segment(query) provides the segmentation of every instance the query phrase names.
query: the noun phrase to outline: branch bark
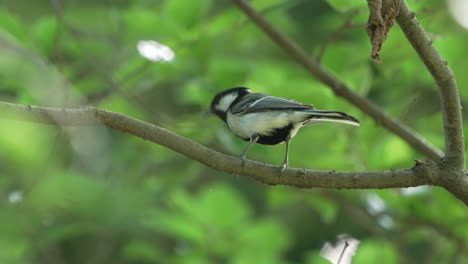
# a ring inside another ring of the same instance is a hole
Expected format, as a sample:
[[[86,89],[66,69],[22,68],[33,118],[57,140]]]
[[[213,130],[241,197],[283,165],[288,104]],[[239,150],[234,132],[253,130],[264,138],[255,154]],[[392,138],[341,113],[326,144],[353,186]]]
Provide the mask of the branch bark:
[[[279,167],[250,160],[246,161],[244,166],[239,158],[223,154],[188,139],[168,130],[128,116],[123,114],[92,107],[69,109],[44,107],[0,102],[0,111],[2,118],[27,121],[60,126],[86,126],[101,125],[130,134],[155,143],[175,151],[216,170],[233,174],[249,176],[261,182],[271,185],[286,185],[304,188],[367,189],[401,188],[425,185],[438,185],[445,187],[439,180],[444,171],[439,169],[436,163],[431,161],[418,161],[413,168],[355,172],[354,171],[316,170],[297,168],[288,168],[282,174]],[[468,206],[468,183],[459,186],[458,191],[452,193]]]
[[[401,122],[391,117],[376,105],[364,97],[350,89],[347,85],[334,76],[316,61],[308,55],[305,51],[289,38],[280,32],[259,13],[244,0],[230,0],[236,5],[254,22],[281,48],[297,62],[305,68],[308,72],[333,90],[336,95],[342,97],[352,104],[360,109],[374,119],[376,123],[381,125],[400,137],[416,150],[431,159],[437,161],[443,157],[443,152],[426,140],[416,132]]]
[[[440,94],[444,128],[446,150],[444,159],[438,165],[439,171],[443,172],[438,179],[438,185],[442,186],[460,199],[466,199],[468,196],[468,178],[466,170],[464,137],[460,98],[456,81],[453,72],[432,44],[432,41],[419,23],[414,13],[409,7],[405,0],[401,0],[399,16],[397,17],[397,21],[409,41],[431,74],[439,88]]]
[[[409,41],[424,63],[439,87],[440,93],[445,135],[445,142],[446,148],[445,159],[448,166],[453,167],[458,170],[465,170],[465,149],[461,108],[460,97],[455,78],[453,72],[432,44],[432,41],[419,23],[413,11],[411,11],[405,0],[401,0],[399,15],[397,17],[397,21]]]
[[[278,166],[274,166],[250,160],[247,160],[243,168],[241,164],[241,160],[237,157],[229,156],[218,152],[165,129],[123,114],[92,107],[72,109],[53,108],[15,104],[0,102],[0,112],[4,118],[29,121],[60,126],[84,126],[101,125],[128,133],[171,149],[216,170],[234,174],[250,176],[257,180],[270,185],[287,185],[305,188],[336,188],[357,189],[380,188],[393,188],[410,187],[430,184],[430,179],[420,175],[413,169],[406,169],[356,172],[348,171],[332,171],[297,169],[289,168],[280,175],[280,170]]]

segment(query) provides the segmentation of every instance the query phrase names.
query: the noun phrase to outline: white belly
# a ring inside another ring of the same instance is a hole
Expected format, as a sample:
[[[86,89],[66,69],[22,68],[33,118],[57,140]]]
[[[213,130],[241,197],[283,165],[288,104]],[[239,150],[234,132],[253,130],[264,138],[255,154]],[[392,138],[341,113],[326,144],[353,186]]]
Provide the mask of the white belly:
[[[291,112],[267,112],[253,113],[241,115],[234,115],[229,112],[227,114],[227,123],[231,130],[237,135],[242,138],[249,138],[258,133],[261,136],[267,136],[272,134],[275,129],[281,128],[286,126],[290,123],[297,123],[294,127],[291,133],[291,138],[294,136],[302,125],[301,121],[308,115],[304,113],[289,111]]]

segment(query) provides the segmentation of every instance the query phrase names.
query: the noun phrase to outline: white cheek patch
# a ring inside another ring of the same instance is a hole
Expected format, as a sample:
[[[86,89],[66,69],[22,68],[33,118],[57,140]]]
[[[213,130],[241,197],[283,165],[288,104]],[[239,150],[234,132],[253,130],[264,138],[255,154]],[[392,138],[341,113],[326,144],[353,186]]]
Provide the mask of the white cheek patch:
[[[229,94],[224,96],[218,103],[215,108],[220,111],[225,112],[227,111],[229,107],[232,103],[238,96],[237,92],[232,94]]]

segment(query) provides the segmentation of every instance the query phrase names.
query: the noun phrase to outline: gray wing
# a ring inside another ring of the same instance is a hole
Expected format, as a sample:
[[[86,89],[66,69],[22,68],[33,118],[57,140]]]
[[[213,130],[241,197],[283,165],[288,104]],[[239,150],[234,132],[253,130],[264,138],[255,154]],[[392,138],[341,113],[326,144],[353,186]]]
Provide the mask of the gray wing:
[[[236,114],[240,114],[260,112],[276,110],[307,110],[314,109],[313,105],[308,105],[292,100],[276,97],[264,94],[256,93],[252,93],[247,96],[231,107],[231,113]]]

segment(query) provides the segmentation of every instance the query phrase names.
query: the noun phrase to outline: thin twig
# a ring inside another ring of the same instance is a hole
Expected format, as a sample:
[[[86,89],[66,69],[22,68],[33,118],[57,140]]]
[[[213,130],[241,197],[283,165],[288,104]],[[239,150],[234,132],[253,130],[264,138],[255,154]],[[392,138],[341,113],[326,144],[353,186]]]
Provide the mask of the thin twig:
[[[463,236],[453,231],[448,227],[440,223],[427,220],[423,220],[411,218],[407,218],[403,219],[403,221],[413,226],[417,225],[418,226],[423,226],[431,228],[454,243],[456,245],[457,251],[461,251],[462,255],[468,256],[468,244]],[[457,262],[451,261],[447,263],[455,263]]]
[[[345,244],[342,250],[339,258],[337,264],[341,264],[340,263],[344,254],[346,250],[349,245],[348,241],[346,240],[345,239]]]
[[[321,48],[316,60],[319,64],[320,63],[327,49],[330,45],[336,41],[337,41],[340,36],[346,29],[353,28],[358,26],[358,24],[352,24],[352,19],[357,15],[359,10],[354,10],[356,11],[351,12],[345,19],[343,23],[338,29],[334,31],[324,43]],[[362,24],[363,27],[367,24]]]
[[[301,48],[294,42],[274,28],[272,24],[270,23],[244,0],[230,0],[235,4],[273,40],[279,46],[297,62],[305,68],[308,72],[333,90],[337,96],[342,97],[354,105],[373,118],[377,124],[379,124],[391,131],[400,137],[416,150],[434,160],[440,160],[443,156],[443,152],[439,149],[430,143],[413,130],[399,121],[391,117],[384,112],[378,106],[359,94],[350,89],[348,86],[334,76],[312,58]]]
[[[55,12],[56,24],[56,32],[54,42],[54,50],[55,54],[54,55],[56,62],[57,65],[61,72],[63,72],[63,57],[61,53],[61,48],[63,28],[63,16],[64,8],[63,3],[59,0],[50,0],[50,2]]]

